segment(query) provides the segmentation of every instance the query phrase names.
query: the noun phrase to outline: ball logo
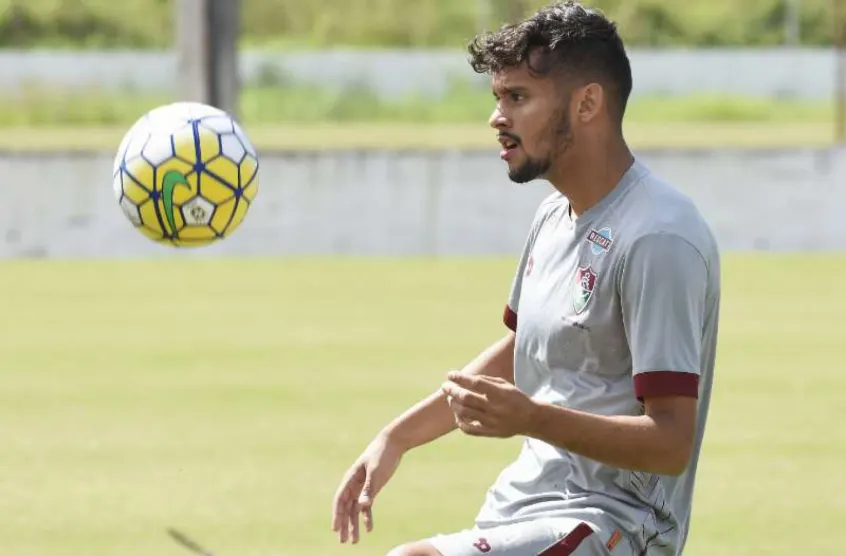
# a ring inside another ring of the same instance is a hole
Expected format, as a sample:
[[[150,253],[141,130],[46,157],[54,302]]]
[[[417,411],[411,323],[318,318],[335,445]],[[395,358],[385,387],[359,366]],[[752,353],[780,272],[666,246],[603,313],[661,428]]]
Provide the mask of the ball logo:
[[[179,172],[174,170],[167,171],[163,177],[162,190],[162,199],[164,207],[165,216],[171,233],[171,237],[178,238],[178,233],[175,221],[173,197],[176,187],[181,185],[191,190],[191,185],[185,176]],[[203,210],[199,207],[193,207],[196,209]],[[193,213],[192,216],[199,220]]]
[[[192,219],[196,222],[203,222],[207,216],[206,211],[201,207],[196,205],[191,208],[189,212]]]

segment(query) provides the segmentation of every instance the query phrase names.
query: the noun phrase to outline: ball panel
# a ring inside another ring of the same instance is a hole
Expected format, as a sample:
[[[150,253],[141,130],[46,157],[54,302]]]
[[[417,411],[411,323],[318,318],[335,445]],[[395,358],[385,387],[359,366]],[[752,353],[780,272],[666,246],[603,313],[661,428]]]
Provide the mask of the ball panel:
[[[144,129],[148,124],[148,116],[146,115],[138,119],[126,133],[122,138],[122,139],[113,162],[113,176],[117,174],[119,169],[125,160],[127,149],[130,143],[139,135],[145,133]]]
[[[220,137],[218,134],[211,130],[198,126],[196,131],[199,141],[201,156],[201,160],[205,163],[220,155],[221,150]]]
[[[242,191],[242,197],[248,201],[246,202],[252,203],[258,191],[258,180],[253,179]]]
[[[239,170],[239,183],[242,189],[244,188],[255,180],[258,168],[257,160],[251,155],[247,155],[241,163]]]
[[[246,152],[244,147],[239,139],[233,134],[221,135],[222,155],[237,164],[241,162]]]
[[[180,231],[178,241],[208,240],[212,241],[218,238],[218,234],[212,229],[206,226],[189,226]]]
[[[207,129],[219,135],[230,133],[233,133],[234,129],[232,120],[229,116],[223,115],[225,116],[217,116],[205,117],[200,120],[199,125],[202,129]]]
[[[139,206],[139,211],[143,225],[156,233],[161,237],[165,236],[167,230],[164,223],[155,201],[150,199]]]
[[[155,167],[160,165],[168,160],[173,158],[175,154],[171,140],[169,135],[152,135],[143,147],[141,155],[145,160]]]
[[[207,172],[203,172],[201,180],[201,196],[217,205],[233,197],[235,193],[234,189],[226,184],[218,180],[215,175]]]
[[[151,191],[156,190],[156,184],[154,178],[154,169],[152,165],[143,158],[137,157],[124,163],[123,169],[126,175],[124,177],[124,190],[127,191],[130,183],[134,183],[144,189]]]
[[[235,197],[218,205],[212,218],[210,224],[212,228],[222,236],[226,230],[234,214],[237,200]]]
[[[206,174],[210,175],[219,183],[229,186],[233,191],[238,187],[239,181],[239,170],[236,164],[224,157],[220,157],[211,161],[206,165],[205,170]]]
[[[123,187],[124,175],[121,169],[119,167],[116,174],[113,177],[112,185],[113,187],[113,193],[115,196],[119,203],[123,196]]]
[[[236,204],[232,218],[224,232],[224,237],[227,237],[233,233],[240,225],[246,216],[249,206],[250,205],[246,202],[241,201],[236,203]]]
[[[123,190],[125,197],[128,197],[131,201],[137,205],[140,205],[150,197],[150,192],[139,185],[138,182],[133,179],[128,175],[122,172],[121,176],[124,177],[123,182]]]
[[[194,127],[189,125],[179,129],[172,137],[173,149],[177,156],[181,159],[193,165],[198,159],[198,146],[199,141],[195,141]]]
[[[184,221],[187,226],[207,226],[210,221],[215,210],[214,204],[201,197],[195,197],[179,208]],[[180,229],[179,238],[183,237]]]
[[[257,153],[254,147],[250,141],[247,135],[237,121],[233,120],[233,124],[234,132],[237,136],[244,147],[247,153],[248,153],[255,158],[258,158]]]
[[[150,138],[151,136],[148,126],[142,126],[142,128],[136,131],[134,135],[132,135],[123,154],[123,160],[126,161],[140,157],[144,147]]]
[[[123,197],[119,203],[120,207],[126,216],[133,225],[137,227],[142,224],[140,215],[137,207],[128,197]]]

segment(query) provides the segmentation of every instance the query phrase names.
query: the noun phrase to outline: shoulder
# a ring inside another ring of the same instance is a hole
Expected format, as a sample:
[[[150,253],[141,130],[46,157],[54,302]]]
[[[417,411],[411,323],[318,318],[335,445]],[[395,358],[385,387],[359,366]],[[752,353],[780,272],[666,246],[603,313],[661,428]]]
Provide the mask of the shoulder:
[[[538,206],[535,216],[535,220],[543,220],[547,218],[551,215],[558,209],[566,206],[568,202],[567,198],[561,193],[556,191],[551,193],[542,200]]]
[[[641,256],[666,258],[675,256],[684,257],[683,251],[694,251],[708,267],[719,263],[719,247],[710,226],[691,198],[650,170],[643,177],[637,185],[630,190],[621,216],[625,222],[625,238],[623,242],[622,257]]]
[[[533,219],[531,234],[533,238],[537,235],[545,223],[562,208],[567,206],[568,201],[566,197],[559,192],[553,192],[544,198],[539,204],[535,212]]]

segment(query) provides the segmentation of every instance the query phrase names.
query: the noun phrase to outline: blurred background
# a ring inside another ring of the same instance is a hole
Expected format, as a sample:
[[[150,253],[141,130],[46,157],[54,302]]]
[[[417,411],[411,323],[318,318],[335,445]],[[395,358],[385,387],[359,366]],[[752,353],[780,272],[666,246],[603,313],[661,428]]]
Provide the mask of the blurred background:
[[[447,369],[459,367],[502,334],[501,311],[536,204],[550,192],[546,183],[510,184],[486,120],[494,107],[486,77],[471,73],[464,47],[474,34],[529,14],[545,2],[521,0],[0,0],[0,472],[0,553],[16,556],[139,556],[188,554],[165,533],[168,526],[182,529],[218,556],[383,554],[396,543],[469,526],[489,484],[521,444],[450,436],[410,454],[377,503],[376,530],[358,547],[339,546],[329,528],[331,498],[343,472],[386,421],[439,386]],[[590,0],[618,22],[633,64],[634,89],[624,133],[641,160],[695,200],[717,235],[724,254],[724,301],[717,378],[687,556],[748,556],[841,553],[844,537],[846,437],[841,389],[846,388],[843,316],[846,312],[846,162],[843,140],[845,2],[838,0]],[[205,100],[236,113],[260,154],[260,191],[238,232],[215,246],[187,251],[155,244],[131,228],[112,192],[112,162],[123,134],[146,111],[174,100]]]
[[[4,0],[0,12],[0,147],[21,154],[49,149],[86,155],[72,159],[51,155],[49,172],[66,177],[60,184],[45,178],[43,159],[0,159],[26,190],[44,189],[67,198],[40,209],[38,224],[15,222],[0,245],[5,255],[133,253],[168,256],[173,252],[150,244],[126,228],[102,184],[101,159],[112,154],[128,126],[150,108],[175,100],[202,100],[236,113],[263,154],[264,198],[234,241],[189,256],[224,253],[512,253],[519,245],[532,206],[545,192],[544,187],[514,188],[506,184],[487,119],[493,107],[487,77],[473,74],[466,60],[466,45],[475,33],[527,15],[544,3],[536,0],[325,0],[313,3],[278,0],[247,0],[205,3],[146,0]],[[683,8],[665,0],[591,1],[617,21],[630,50],[635,86],[626,122],[626,135],[643,160],[698,199],[726,249],[842,248],[839,212],[846,194],[841,187],[828,192],[838,200],[815,208],[815,229],[791,217],[784,199],[846,180],[840,157],[844,76],[839,44],[844,21],[834,0],[690,1]],[[7,221],[27,210],[6,202]]]

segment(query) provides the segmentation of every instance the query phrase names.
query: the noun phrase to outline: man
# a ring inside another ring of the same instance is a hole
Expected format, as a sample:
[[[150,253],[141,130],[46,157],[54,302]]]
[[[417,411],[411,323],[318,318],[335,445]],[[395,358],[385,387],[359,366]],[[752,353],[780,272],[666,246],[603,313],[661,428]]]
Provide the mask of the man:
[[[491,74],[496,104],[490,123],[498,132],[510,178],[519,183],[544,178],[557,190],[539,205],[522,255],[503,317],[509,332],[458,373],[450,373],[440,389],[393,421],[374,439],[344,477],[335,498],[333,527],[343,541],[359,541],[359,515],[371,531],[373,500],[394,473],[402,456],[413,448],[432,441],[457,428],[469,435],[503,438],[518,435],[526,437],[519,457],[496,479],[472,527],[399,546],[389,556],[552,555],[679,555],[688,537],[695,474],[709,405],[715,356],[720,294],[720,256],[711,232],[690,200],[669,186],[633,157],[623,137],[622,122],[632,85],[630,64],[614,25],[598,12],[568,1],[550,6],[523,22],[474,39],[469,48],[474,70]]]

